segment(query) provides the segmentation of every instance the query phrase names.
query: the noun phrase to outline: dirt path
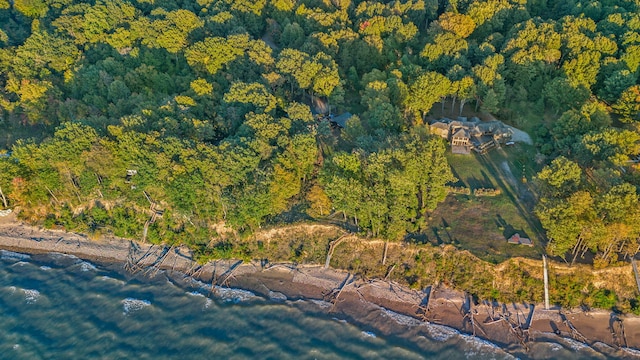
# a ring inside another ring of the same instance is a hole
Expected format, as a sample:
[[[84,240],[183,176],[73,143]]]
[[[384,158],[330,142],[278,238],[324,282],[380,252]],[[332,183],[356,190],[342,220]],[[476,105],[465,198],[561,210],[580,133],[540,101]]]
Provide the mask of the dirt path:
[[[513,189],[519,192],[519,188],[518,183],[510,168],[509,163],[506,161],[502,161],[500,165],[503,174],[506,181],[510,184]]]
[[[530,136],[525,132],[521,130],[511,126],[505,126],[510,129],[513,133],[512,137],[512,141],[517,142],[523,142],[530,145],[533,145],[533,142]]]

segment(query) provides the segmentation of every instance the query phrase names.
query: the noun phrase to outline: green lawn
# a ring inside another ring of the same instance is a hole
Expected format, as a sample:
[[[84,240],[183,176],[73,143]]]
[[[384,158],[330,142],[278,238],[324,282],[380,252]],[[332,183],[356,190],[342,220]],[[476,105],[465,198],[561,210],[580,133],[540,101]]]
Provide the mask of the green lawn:
[[[460,248],[465,249],[488,261],[499,262],[514,256],[538,257],[544,245],[544,240],[538,221],[532,213],[534,195],[529,191],[527,186],[536,170],[534,159],[535,150],[531,146],[517,145],[495,150],[486,155],[455,155],[448,152],[447,156],[455,176],[460,180],[456,185],[469,187],[472,193],[475,188],[493,188],[501,190],[501,194],[493,197],[476,197],[472,195],[451,195],[431,214],[425,234],[428,240],[433,243],[452,243]],[[535,247],[508,244],[506,239],[517,232],[533,240]]]

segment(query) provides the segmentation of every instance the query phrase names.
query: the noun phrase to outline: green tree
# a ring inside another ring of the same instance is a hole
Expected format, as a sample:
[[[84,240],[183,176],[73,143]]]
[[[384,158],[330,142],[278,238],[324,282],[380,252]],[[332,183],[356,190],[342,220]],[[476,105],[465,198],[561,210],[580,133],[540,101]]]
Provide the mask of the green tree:
[[[581,107],[591,94],[589,90],[582,84],[580,84],[575,88],[566,78],[558,77],[546,84],[544,88],[544,94],[545,100],[552,109],[554,109],[556,114],[563,113],[568,110],[573,109],[580,109]]]
[[[444,12],[438,19],[438,24],[443,30],[451,32],[455,34],[461,38],[466,38],[473,33],[476,26],[475,22],[470,16],[463,14],[452,12]]]
[[[554,197],[565,197],[571,194],[581,186],[582,182],[582,171],[578,164],[562,156],[560,156],[552,161],[550,165],[546,166],[537,174],[536,179],[546,195]]]
[[[45,2],[41,0],[14,0],[13,3],[14,8],[25,16],[33,18],[40,18],[45,16],[48,12],[49,8]]]
[[[276,98],[271,94],[268,91],[262,84],[256,83],[251,83],[249,84],[241,82],[234,82],[228,92],[224,96],[224,100],[229,103],[236,102],[254,105],[254,111],[256,111],[268,113],[273,111],[276,106]]]
[[[409,110],[420,113],[419,118],[423,119],[432,107],[434,103],[449,95],[450,93],[451,81],[443,75],[436,72],[427,72],[416,79],[414,83],[410,86],[408,96],[406,100],[405,105]]]
[[[619,98],[612,107],[616,113],[620,115],[623,122],[630,122],[639,120],[640,108],[640,86],[635,85],[630,87],[623,91]]]

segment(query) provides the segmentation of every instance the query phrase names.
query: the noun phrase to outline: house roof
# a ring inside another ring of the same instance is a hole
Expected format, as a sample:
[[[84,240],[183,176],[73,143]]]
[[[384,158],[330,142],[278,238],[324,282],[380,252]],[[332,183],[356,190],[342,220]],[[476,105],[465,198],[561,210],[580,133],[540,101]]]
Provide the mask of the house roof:
[[[338,116],[332,118],[330,121],[335,123],[338,127],[345,128],[346,126],[346,122],[353,116],[350,112],[346,112]]]
[[[532,240],[528,238],[520,238],[520,244],[531,246],[533,246]]]
[[[430,125],[431,128],[435,128],[443,130],[447,130],[449,129],[449,125],[445,123],[441,122],[436,122]]]
[[[516,244],[520,244],[520,235],[517,233],[508,238],[508,242],[511,243]]]
[[[464,126],[463,122],[455,120],[449,123],[450,125],[450,127],[462,127]]]
[[[533,246],[533,243],[531,239],[527,238],[521,237],[519,233],[515,233],[515,234],[511,236],[508,240],[509,243],[516,244],[521,244],[531,246]]]
[[[452,138],[469,138],[469,135],[467,130],[465,129],[460,129],[453,134]]]

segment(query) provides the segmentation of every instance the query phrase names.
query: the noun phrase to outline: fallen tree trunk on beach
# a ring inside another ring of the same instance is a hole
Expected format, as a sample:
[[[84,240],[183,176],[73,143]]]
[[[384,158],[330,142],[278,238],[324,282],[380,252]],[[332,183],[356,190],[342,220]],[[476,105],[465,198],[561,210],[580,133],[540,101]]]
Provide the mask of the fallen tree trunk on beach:
[[[330,265],[331,257],[336,246],[337,246],[349,236],[351,234],[346,234],[333,241],[329,244],[329,247],[327,255],[325,262],[324,269],[328,269]]]

